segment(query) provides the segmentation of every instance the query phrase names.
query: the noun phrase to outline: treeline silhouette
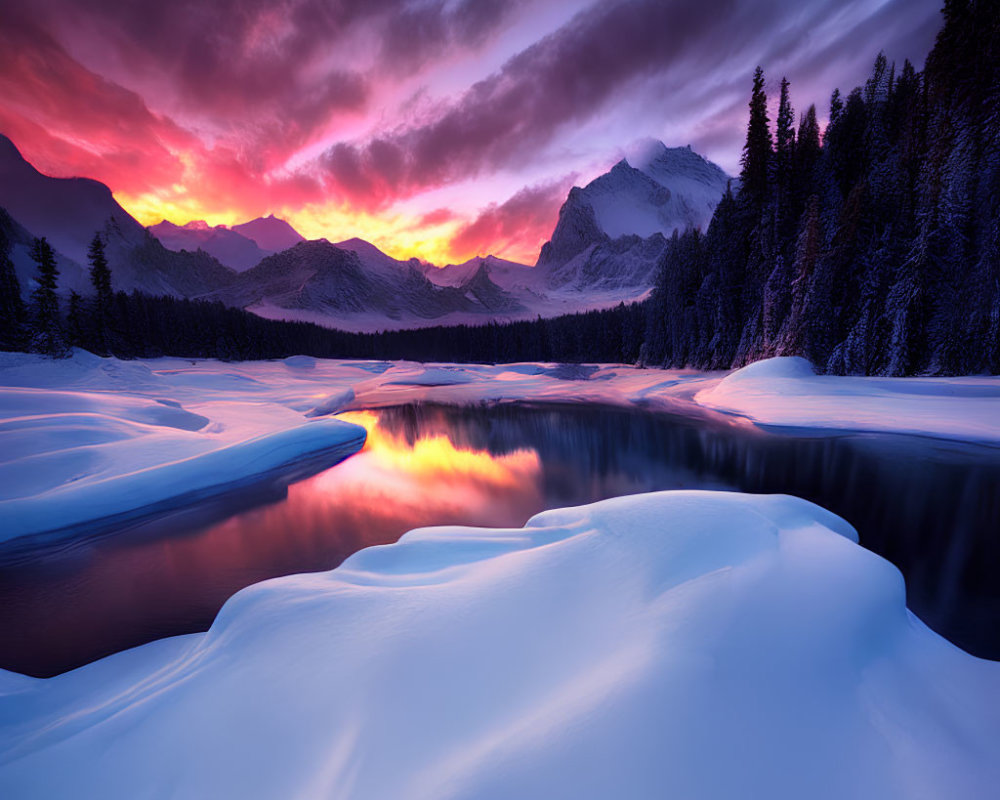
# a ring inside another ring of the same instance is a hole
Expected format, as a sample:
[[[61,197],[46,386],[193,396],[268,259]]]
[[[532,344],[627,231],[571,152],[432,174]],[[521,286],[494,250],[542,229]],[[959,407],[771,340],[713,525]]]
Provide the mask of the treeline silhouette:
[[[637,359],[646,314],[640,305],[621,305],[612,309],[520,322],[494,322],[484,325],[440,326],[414,330],[356,333],[328,329],[311,323],[268,320],[222,303],[111,291],[111,277],[100,236],[95,236],[89,251],[92,298],[71,293],[65,318],[60,315],[56,292],[58,272],[51,248],[44,239],[35,240],[32,256],[38,266],[38,285],[27,307],[21,300],[21,290],[4,242],[0,242],[0,311],[6,324],[0,333],[0,346],[4,349],[28,349],[57,357],[68,354],[71,347],[80,347],[98,354],[129,358],[151,358],[167,355],[186,358],[217,358],[225,360],[270,359],[302,354],[325,358],[392,359],[493,363],[528,360],[633,362]]]
[[[671,239],[650,303],[643,359],[655,365],[730,368],[775,355],[803,355],[829,373],[894,375],[1000,373],[1000,3],[995,0],[947,0],[943,26],[921,74],[907,60],[899,70],[879,54],[867,83],[844,96],[834,91],[823,135],[811,106],[795,128],[787,80],[782,79],[774,131],[770,126],[763,71],[755,72],[739,191],[724,196],[706,233],[690,231]]]

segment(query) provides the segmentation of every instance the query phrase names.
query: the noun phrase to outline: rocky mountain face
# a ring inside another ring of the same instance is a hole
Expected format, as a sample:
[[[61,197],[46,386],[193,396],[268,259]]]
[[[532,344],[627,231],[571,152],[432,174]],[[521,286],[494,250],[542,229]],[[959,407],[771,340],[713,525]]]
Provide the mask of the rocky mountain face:
[[[420,267],[429,280],[440,286],[461,286],[474,277],[480,270],[484,270],[490,280],[505,291],[516,294],[535,288],[537,273],[533,268],[527,265],[488,255],[473,258],[465,262],[438,267],[431,264],[421,263]]]
[[[114,290],[139,290],[154,294],[183,297],[199,295],[227,285],[234,273],[207,254],[175,253],[167,249],[117,203],[107,185],[85,178],[54,178],[42,174],[24,159],[11,141],[0,134],[0,205],[19,226],[12,254],[23,291],[28,295],[34,287],[35,266],[27,254],[34,236],[45,237],[56,251],[60,274],[59,290],[63,295],[73,290],[86,294],[91,291],[87,270],[87,251],[95,233],[105,240]]]
[[[586,291],[593,289],[622,292],[623,300],[631,293],[640,293],[650,288],[667,239],[676,230],[706,227],[730,179],[722,170],[688,148],[668,148],[660,142],[652,142],[633,157],[634,165],[624,159],[583,188],[574,187],[560,211],[558,222],[551,238],[542,248],[536,266],[544,276],[544,282],[548,289]]]
[[[224,225],[210,226],[205,221],[195,221],[179,226],[166,220],[148,229],[164,246],[173,251],[203,251],[237,272],[243,272],[258,264],[266,256],[288,249],[305,240],[288,222],[272,215],[229,227]]]
[[[396,261],[367,243],[357,240],[335,245],[323,240],[301,242],[292,248],[265,258],[255,267],[239,275],[231,285],[212,296],[231,305],[250,308],[262,306],[327,315],[334,322],[352,316],[382,316],[388,321],[432,319],[455,313],[481,314],[516,303],[483,274],[474,275],[463,287],[445,287],[434,285],[414,264]],[[346,249],[345,244],[354,246],[364,253],[364,259],[355,249]]]
[[[42,174],[24,159],[11,141],[0,134],[0,205],[27,230],[35,236],[45,236],[51,245],[64,256],[84,265],[89,244],[95,234],[111,223],[124,239],[136,245],[142,243],[147,235],[145,229],[115,201],[109,188],[103,184],[87,178],[53,178]]]

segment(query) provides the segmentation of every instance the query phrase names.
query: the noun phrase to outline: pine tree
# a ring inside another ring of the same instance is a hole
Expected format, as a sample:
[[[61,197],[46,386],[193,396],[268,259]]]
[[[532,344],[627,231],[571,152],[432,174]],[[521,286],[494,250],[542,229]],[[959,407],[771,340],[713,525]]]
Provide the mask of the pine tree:
[[[768,193],[770,165],[773,153],[773,147],[767,111],[767,99],[762,68],[758,66],[754,73],[752,93],[749,105],[750,116],[742,158],[741,187],[741,195],[747,196],[751,203],[761,203]]]
[[[35,239],[31,252],[31,257],[38,266],[37,287],[32,296],[31,345],[33,351],[56,357],[66,355],[67,349],[62,330],[56,291],[59,272],[57,267],[53,250],[44,237]]]
[[[22,349],[25,344],[24,328],[25,316],[25,309],[21,293],[21,287],[12,261],[9,254],[10,246],[4,231],[0,227],[0,349],[7,350]]]
[[[787,193],[791,183],[795,144],[794,116],[789,97],[789,82],[784,76],[781,81],[779,105],[776,123],[775,150],[775,164],[776,182],[780,193]]]
[[[72,347],[85,347],[87,342],[85,313],[81,296],[75,291],[71,291],[67,318],[68,336],[68,344]]]
[[[816,168],[822,154],[819,125],[817,120],[815,106],[811,105],[801,118],[795,142],[792,167],[790,210],[791,219],[796,220],[800,218],[805,206],[806,199],[817,192]]]
[[[88,259],[90,263],[90,277],[96,293],[93,303],[93,337],[95,350],[100,354],[105,355],[110,354],[112,347],[112,331],[113,295],[110,269],[106,258],[104,243],[99,234],[95,234],[88,251]]]
[[[835,88],[831,96],[829,111],[829,119],[828,126],[833,126],[838,122],[843,109],[843,102],[839,88]]]
[[[801,224],[795,252],[795,259],[791,269],[792,278],[789,309],[775,347],[775,355],[807,355],[810,349],[810,320],[807,313],[807,302],[813,290],[813,282],[820,256],[820,245],[819,198],[814,195],[809,200]]]

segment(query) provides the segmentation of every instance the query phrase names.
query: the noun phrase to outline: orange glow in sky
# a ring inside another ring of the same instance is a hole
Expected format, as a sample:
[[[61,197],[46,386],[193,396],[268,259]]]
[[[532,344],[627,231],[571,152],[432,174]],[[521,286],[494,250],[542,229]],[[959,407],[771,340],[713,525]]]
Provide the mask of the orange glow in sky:
[[[714,4],[673,0],[444,0],[285,0],[281,4],[243,0],[119,2],[115,0],[21,0],[0,8],[0,130],[40,172],[57,177],[89,177],[107,184],[123,207],[144,224],[196,221],[230,225],[274,213],[309,238],[364,238],[397,258],[416,257],[441,264],[489,254],[532,264],[553,229],[570,186],[586,183],[611,167],[639,140],[656,137],[670,146],[688,145],[735,175],[743,142],[749,79],[761,57],[767,75],[788,75],[801,105],[825,108],[832,89],[862,83],[878,50],[899,63],[926,52],[939,23],[939,0],[744,3],[721,15]]]

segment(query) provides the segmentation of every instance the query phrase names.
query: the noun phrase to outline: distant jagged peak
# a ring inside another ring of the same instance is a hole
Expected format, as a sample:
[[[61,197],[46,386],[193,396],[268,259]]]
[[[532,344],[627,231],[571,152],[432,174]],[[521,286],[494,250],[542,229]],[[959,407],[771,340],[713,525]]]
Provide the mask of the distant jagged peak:
[[[294,246],[306,239],[291,224],[271,213],[267,216],[256,218],[244,223],[233,225],[230,229],[254,241],[258,246],[267,251],[278,252]]]

